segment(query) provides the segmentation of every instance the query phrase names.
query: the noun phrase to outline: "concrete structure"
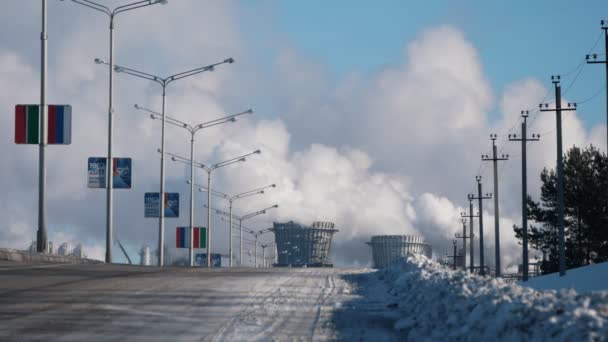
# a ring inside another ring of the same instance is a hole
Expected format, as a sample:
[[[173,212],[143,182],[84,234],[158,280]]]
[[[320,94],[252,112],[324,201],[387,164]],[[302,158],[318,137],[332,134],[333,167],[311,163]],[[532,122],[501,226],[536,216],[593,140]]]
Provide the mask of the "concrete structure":
[[[68,256],[69,254],[69,246],[67,242],[63,242],[58,249],[57,254],[63,256]]]
[[[380,236],[372,236],[371,241],[366,243],[372,247],[373,264],[375,268],[383,268],[397,259],[405,257],[408,253],[418,254],[422,254],[430,258],[432,257],[432,246],[424,242],[424,238],[420,236],[402,235],[382,235]]]
[[[150,264],[150,247],[146,245],[142,247],[140,251],[140,265],[149,266]]]
[[[274,266],[285,267],[283,266],[310,267],[333,267],[330,258],[331,245],[333,234],[338,232],[333,223],[329,222],[313,222],[312,226],[307,226],[291,221],[284,223],[274,223],[272,230],[275,236],[277,256],[277,262]]]
[[[73,256],[80,258],[84,258],[84,252],[83,247],[81,243],[78,243],[71,254]]]

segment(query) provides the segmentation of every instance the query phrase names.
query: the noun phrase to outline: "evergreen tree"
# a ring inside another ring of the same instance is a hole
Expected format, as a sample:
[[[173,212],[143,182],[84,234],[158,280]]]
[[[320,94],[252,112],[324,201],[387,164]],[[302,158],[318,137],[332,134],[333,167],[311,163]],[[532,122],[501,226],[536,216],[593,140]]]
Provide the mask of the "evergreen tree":
[[[591,146],[583,150],[575,146],[568,151],[564,158],[564,198],[565,220],[564,224],[566,241],[566,263],[569,268],[577,267],[594,262],[600,262],[608,260],[608,157]],[[543,252],[543,260],[540,268],[544,274],[559,271],[559,234],[557,220],[557,180],[555,171],[545,169],[541,172],[540,178],[542,183],[540,201],[535,203],[528,195],[527,202],[529,217],[534,223],[529,226],[528,237],[530,247]],[[514,226],[516,237],[521,240],[522,236],[522,231],[520,227]]]

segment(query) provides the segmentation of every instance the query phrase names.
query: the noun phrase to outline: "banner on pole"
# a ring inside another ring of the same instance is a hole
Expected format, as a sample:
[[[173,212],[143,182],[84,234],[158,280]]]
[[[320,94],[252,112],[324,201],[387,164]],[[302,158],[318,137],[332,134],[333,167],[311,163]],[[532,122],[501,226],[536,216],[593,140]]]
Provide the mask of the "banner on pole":
[[[205,253],[199,253],[195,254],[195,263],[194,261],[195,266],[201,266],[206,267],[207,263],[207,254]],[[217,253],[212,253],[211,256],[211,267],[221,267],[221,263],[222,259],[221,254]]]
[[[144,200],[144,217],[149,218],[155,218],[159,217],[160,210],[160,204],[159,199],[160,197],[158,191],[153,193],[145,193]],[[179,193],[164,193],[164,217],[169,218],[175,218],[179,217]]]
[[[46,144],[62,144],[66,145],[71,144],[72,113],[72,109],[70,105],[47,105],[47,131],[44,136]],[[40,144],[40,105],[15,105],[15,144]]]
[[[112,173],[113,171],[113,188],[118,189],[130,189],[132,182],[132,162],[131,158],[113,158]],[[103,157],[88,157],[88,188],[106,188],[106,174],[107,164],[106,162],[107,158]]]
[[[189,227],[176,227],[176,248],[190,248],[190,231]],[[202,227],[194,227],[194,234],[193,248],[206,248],[206,228]]]

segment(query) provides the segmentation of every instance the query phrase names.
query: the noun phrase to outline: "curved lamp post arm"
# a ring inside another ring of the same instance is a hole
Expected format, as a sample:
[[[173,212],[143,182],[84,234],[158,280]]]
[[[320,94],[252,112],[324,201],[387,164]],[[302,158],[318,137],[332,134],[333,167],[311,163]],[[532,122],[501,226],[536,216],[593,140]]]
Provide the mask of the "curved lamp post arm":
[[[142,0],[144,1],[139,1],[134,3],[123,5],[115,8],[112,14],[114,16],[120,13],[139,8],[157,4],[167,4],[168,0]]]
[[[190,125],[177,119],[173,118],[169,116],[165,115],[166,123],[168,123],[178,127],[183,128],[187,130],[192,134],[194,128]],[[150,114],[150,118],[162,120],[162,114],[149,109],[138,105],[139,104],[135,104],[134,107],[136,109],[141,110]]]
[[[112,11],[107,7],[88,0],[70,0],[73,2],[92,9],[99,11],[104,13],[110,17],[112,16]]]
[[[274,208],[278,208],[278,204],[276,204],[272,206],[258,211],[247,215],[242,216],[242,218],[243,220],[266,213],[266,211]]]
[[[251,109],[248,109],[248,110],[235,114],[220,118],[209,121],[195,126],[194,127],[193,131],[195,132],[201,129],[221,124],[228,122],[235,122],[237,117],[242,115],[249,114],[253,114],[255,110]]]
[[[246,161],[246,157],[250,156],[254,154],[260,154],[261,152],[260,150],[256,150],[256,151],[237,157],[226,160],[215,164],[208,168],[212,171],[216,169],[222,167],[233,164],[238,162],[242,162]]]
[[[231,199],[234,200],[250,196],[258,194],[263,194],[265,190],[272,187],[272,188],[276,187],[276,184],[271,184],[271,185],[263,187],[256,189],[251,190],[238,194],[232,197]]]
[[[233,58],[229,58],[221,62],[202,67],[197,68],[187,71],[175,74],[167,78],[166,81],[167,84],[174,81],[207,71],[213,71],[215,67],[219,65],[228,63],[229,64],[234,63],[234,59]]]

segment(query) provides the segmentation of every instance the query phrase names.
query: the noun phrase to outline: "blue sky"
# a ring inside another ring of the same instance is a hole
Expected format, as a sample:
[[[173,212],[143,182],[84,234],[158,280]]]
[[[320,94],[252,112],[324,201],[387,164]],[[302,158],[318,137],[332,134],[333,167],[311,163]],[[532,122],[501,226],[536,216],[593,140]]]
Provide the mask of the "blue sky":
[[[549,86],[550,75],[559,73],[566,74],[576,68],[601,34],[600,20],[608,17],[608,2],[600,0],[577,2],[560,0],[556,1],[410,1],[387,0],[375,2],[355,0],[351,1],[340,0],[332,1],[311,0],[307,1],[257,1],[243,3],[253,11],[271,8],[275,15],[273,24],[302,52],[324,66],[334,81],[355,70],[367,74],[402,60],[404,46],[422,30],[435,26],[448,24],[462,30],[478,50],[487,76],[496,94],[500,94],[507,84],[526,77],[536,77]],[[585,99],[598,91],[605,83],[604,71],[601,65],[586,65],[569,91],[568,99],[578,101]],[[605,122],[604,92],[581,108],[581,115],[587,127]],[[254,29],[245,33],[254,41],[271,37],[276,33]],[[566,88],[578,72],[564,76],[563,87]],[[604,53],[603,36],[595,48],[595,52]],[[257,21],[254,16],[246,21]]]

